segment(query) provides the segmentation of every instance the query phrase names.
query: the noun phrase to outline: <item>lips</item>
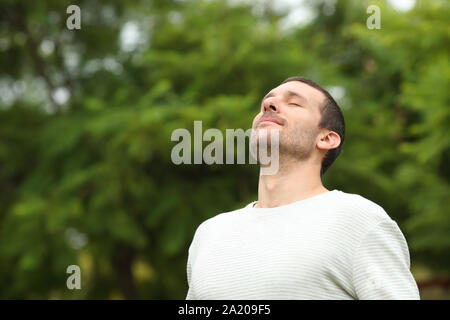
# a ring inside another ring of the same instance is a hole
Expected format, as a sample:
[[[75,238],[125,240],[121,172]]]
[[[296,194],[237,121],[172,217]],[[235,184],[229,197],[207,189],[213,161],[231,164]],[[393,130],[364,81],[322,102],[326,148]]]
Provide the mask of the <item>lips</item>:
[[[272,118],[268,117],[268,118],[261,119],[259,123],[260,124],[264,123],[265,122],[271,122],[277,124],[281,126],[281,122],[274,118]]]

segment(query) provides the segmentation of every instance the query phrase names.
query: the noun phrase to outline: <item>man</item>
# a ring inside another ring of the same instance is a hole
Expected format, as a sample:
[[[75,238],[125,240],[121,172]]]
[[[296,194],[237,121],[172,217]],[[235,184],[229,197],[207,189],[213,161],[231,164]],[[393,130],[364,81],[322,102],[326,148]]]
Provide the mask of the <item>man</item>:
[[[299,77],[291,77],[269,92],[263,99],[260,112],[253,121],[253,130],[259,138],[264,128],[268,134],[278,129],[279,139],[279,170],[273,175],[259,175],[258,200],[241,209],[219,214],[205,221],[197,228],[189,250],[187,273],[189,288],[186,299],[412,299],[420,299],[416,283],[410,271],[410,261],[407,243],[399,227],[379,205],[359,195],[346,193],[339,190],[328,191],[322,184],[321,177],[341,152],[344,136],[344,119],[338,106],[329,93],[311,80]]]

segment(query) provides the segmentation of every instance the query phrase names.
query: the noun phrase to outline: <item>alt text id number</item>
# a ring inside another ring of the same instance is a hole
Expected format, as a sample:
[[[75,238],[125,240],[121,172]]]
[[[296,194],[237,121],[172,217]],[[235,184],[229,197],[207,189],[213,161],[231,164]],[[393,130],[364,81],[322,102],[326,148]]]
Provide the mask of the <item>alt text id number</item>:
[[[252,314],[270,314],[270,306],[268,305],[229,305],[231,306],[226,305],[222,305],[223,309],[222,314],[228,314],[233,315],[243,314],[247,315]]]

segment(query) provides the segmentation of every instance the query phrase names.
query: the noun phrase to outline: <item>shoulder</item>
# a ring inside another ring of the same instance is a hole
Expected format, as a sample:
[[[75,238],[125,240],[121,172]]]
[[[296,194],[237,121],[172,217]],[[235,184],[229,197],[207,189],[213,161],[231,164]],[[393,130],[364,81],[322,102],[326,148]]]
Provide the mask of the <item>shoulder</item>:
[[[213,239],[218,236],[224,232],[224,230],[228,230],[236,225],[236,220],[240,218],[244,208],[232,211],[220,213],[212,217],[205,220],[196,228],[191,244],[189,248],[189,255],[191,256],[191,260],[195,260],[196,253],[200,248],[208,244]]]
[[[342,191],[338,191],[336,197],[336,210],[341,211],[356,213],[363,215],[369,216],[375,219],[381,220],[386,219],[390,219],[390,217],[387,213],[382,206],[358,194],[348,193]]]
[[[369,229],[380,223],[393,223],[392,219],[382,206],[358,194],[348,193],[340,191],[337,191],[333,211],[337,218],[347,221],[351,225],[360,229],[360,230]]]
[[[199,237],[202,235],[210,233],[213,234],[218,232],[229,226],[233,225],[234,222],[242,216],[244,208],[239,209],[227,212],[223,212],[218,214],[203,221],[197,228],[195,233],[195,237]]]

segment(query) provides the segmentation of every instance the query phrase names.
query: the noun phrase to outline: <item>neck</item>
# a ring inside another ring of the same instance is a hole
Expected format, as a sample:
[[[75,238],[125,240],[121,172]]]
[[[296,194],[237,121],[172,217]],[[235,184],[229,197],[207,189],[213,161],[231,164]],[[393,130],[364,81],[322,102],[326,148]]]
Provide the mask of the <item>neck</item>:
[[[328,191],[323,185],[320,176],[320,165],[318,166],[316,161],[311,161],[311,159],[307,159],[303,161],[286,161],[282,162],[280,157],[280,164],[278,172],[272,175],[260,175],[258,190],[258,201],[255,206],[257,208],[272,208],[303,200]]]

